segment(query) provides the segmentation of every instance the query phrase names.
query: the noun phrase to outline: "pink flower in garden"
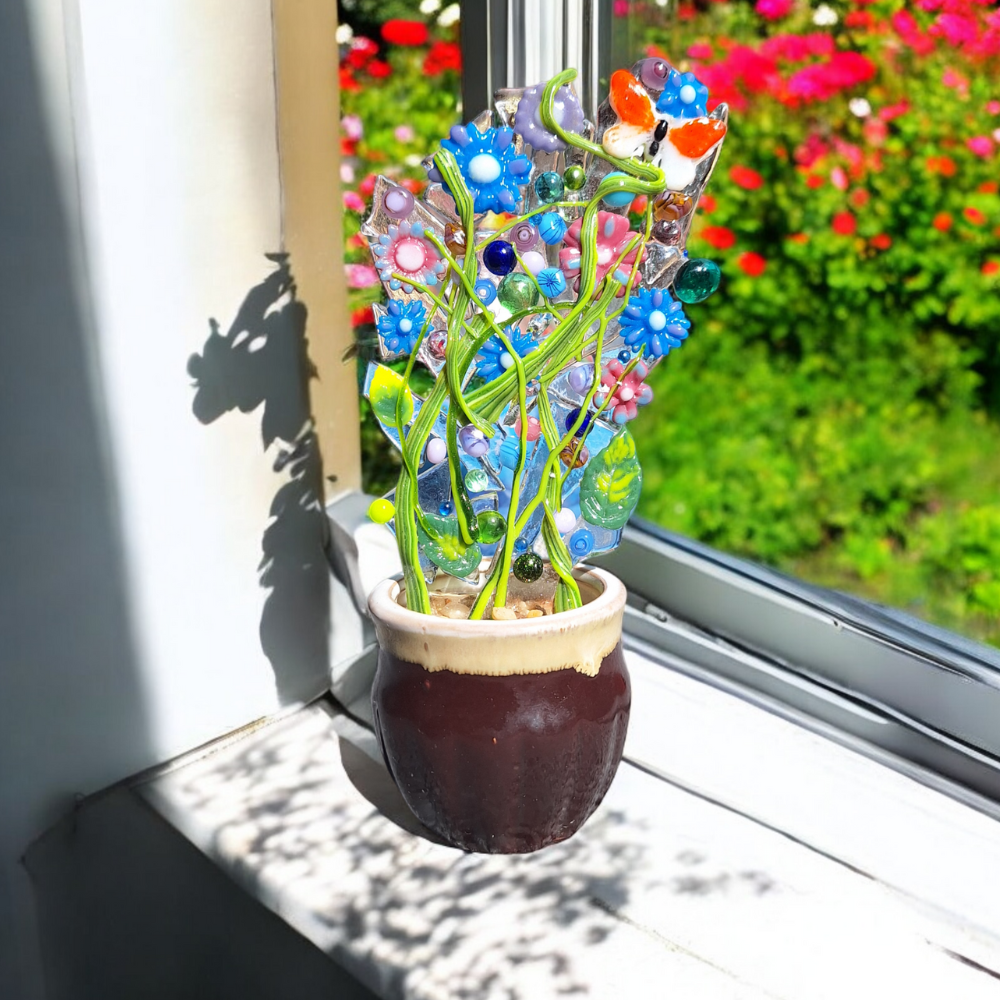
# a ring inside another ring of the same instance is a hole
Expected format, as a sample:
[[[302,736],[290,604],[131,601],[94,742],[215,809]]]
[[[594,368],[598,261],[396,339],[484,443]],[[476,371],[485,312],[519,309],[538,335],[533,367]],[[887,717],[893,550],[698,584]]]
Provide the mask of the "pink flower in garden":
[[[352,141],[359,141],[363,136],[363,123],[359,116],[355,115],[346,115],[341,120],[341,128],[345,136]]]
[[[1000,114],[1000,100],[990,100],[985,106],[986,112],[992,115],[996,115]]]
[[[340,166],[340,178],[343,184],[352,184],[355,180],[355,173],[354,168],[350,163],[342,162]]]
[[[959,73],[950,67],[947,67],[942,74],[942,82],[944,86],[957,90],[964,94],[968,92],[968,80]]]
[[[954,47],[977,43],[979,36],[979,25],[976,18],[967,14],[945,12],[940,15],[928,31],[933,35],[943,36],[948,44]]]
[[[846,171],[840,166],[835,166],[830,173],[830,179],[833,186],[842,191],[846,191],[849,185],[849,180]]]
[[[714,52],[710,44],[702,42],[698,42],[690,46],[687,50],[687,54],[689,58],[700,60],[706,60],[714,58]]]
[[[413,140],[415,133],[413,128],[409,125],[404,124],[396,127],[394,131],[394,136],[396,140],[402,143],[407,143]]]
[[[346,209],[362,214],[367,206],[364,200],[356,191],[348,190],[343,193],[343,202]]]
[[[906,101],[901,101],[895,104],[883,107],[879,112],[879,119],[883,122],[889,122],[907,113],[910,109],[910,104]]]
[[[641,360],[630,373],[621,379],[625,367],[619,360],[613,360],[604,368],[601,381],[602,387],[595,396],[595,403],[601,406],[608,392],[614,388],[604,412],[617,424],[623,424],[635,418],[637,414],[637,407],[646,405],[653,399],[653,389],[643,382],[648,373],[648,368]],[[615,387],[620,378],[622,383]]]
[[[362,264],[347,264],[344,266],[349,288],[362,289],[376,285],[379,281],[378,274],[373,266]]]
[[[637,260],[638,248],[634,248],[622,257],[627,245],[638,235],[630,229],[628,218],[607,212],[597,212],[597,242],[596,285],[600,284],[613,266],[629,272]],[[559,254],[559,262],[568,282],[572,282],[574,290],[579,292],[581,280],[581,251],[580,234],[583,221],[582,216],[570,226],[564,238],[564,247]],[[624,295],[624,285],[617,291],[619,296]],[[644,261],[646,253],[644,248],[641,256]]]
[[[755,7],[755,11],[761,16],[768,20],[778,20],[787,16],[791,11],[793,4],[792,0],[756,0]]]
[[[980,135],[967,139],[966,144],[969,149],[977,156],[985,158],[991,156],[994,150],[994,143],[990,136]]]
[[[628,0],[614,0],[613,9],[613,15],[617,17],[627,17],[629,13],[629,5]]]
[[[863,125],[862,130],[865,139],[870,145],[878,147],[883,145],[888,137],[888,128],[883,120],[875,119],[867,119]]]

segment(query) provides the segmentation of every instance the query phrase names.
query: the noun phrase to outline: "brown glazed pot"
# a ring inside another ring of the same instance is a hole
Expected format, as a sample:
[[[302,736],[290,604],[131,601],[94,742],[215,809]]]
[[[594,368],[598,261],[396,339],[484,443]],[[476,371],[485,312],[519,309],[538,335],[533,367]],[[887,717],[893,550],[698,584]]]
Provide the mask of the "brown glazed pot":
[[[513,621],[464,621],[414,613],[399,605],[400,584],[384,580],[368,599],[380,646],[372,699],[375,727],[385,761],[407,805],[423,824],[463,850],[488,853],[527,853],[568,838],[576,832],[603,799],[619,766],[629,717],[631,687],[620,644],[625,588],[617,578],[603,570],[590,569],[577,575],[586,604],[581,608],[546,617]]]

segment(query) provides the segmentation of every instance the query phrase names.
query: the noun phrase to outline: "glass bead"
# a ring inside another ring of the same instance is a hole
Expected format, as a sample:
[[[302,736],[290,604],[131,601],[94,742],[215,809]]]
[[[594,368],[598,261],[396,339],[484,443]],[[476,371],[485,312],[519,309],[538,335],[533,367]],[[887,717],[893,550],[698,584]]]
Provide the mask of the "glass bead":
[[[562,241],[568,227],[564,219],[557,212],[546,212],[538,219],[538,232],[544,242],[549,245],[555,245]]]
[[[683,238],[680,224],[676,221],[662,220],[654,223],[651,229],[651,235],[653,239],[662,244],[672,246],[677,246],[682,242]]]
[[[489,484],[488,478],[485,472],[479,469],[473,469],[468,472],[464,481],[466,489],[471,493],[477,493],[486,490]]]
[[[374,522],[380,524],[387,524],[394,516],[395,510],[392,502],[383,498],[374,500],[370,505],[368,509],[368,516]]]
[[[433,357],[440,360],[445,358],[447,342],[447,333],[443,330],[432,330],[427,336],[425,342],[430,353]]]
[[[564,190],[563,178],[554,171],[548,171],[541,174],[535,181],[535,190],[540,202],[549,203],[557,201],[563,196]]]
[[[573,556],[579,558],[583,558],[593,550],[594,544],[594,536],[588,529],[581,529],[573,533],[569,541],[569,548]]]
[[[507,275],[513,270],[517,263],[515,252],[513,246],[505,240],[495,239],[488,244],[483,252],[483,261],[488,270],[499,276]]]
[[[655,198],[653,204],[653,213],[655,221],[679,221],[691,213],[694,207],[693,199],[689,196],[679,192],[664,192]]]
[[[539,438],[541,431],[540,421],[535,417],[529,415],[527,424],[526,441],[533,442]],[[515,435],[519,438],[521,433],[521,420],[519,416],[515,421],[514,428]]]
[[[574,527],[577,521],[577,515],[570,507],[564,507],[554,514],[554,518],[556,529],[560,535],[564,535]]]
[[[476,295],[482,304],[486,306],[490,305],[497,297],[497,287],[492,281],[486,278],[481,278],[475,283],[474,290]]]
[[[582,189],[586,183],[587,176],[586,172],[582,166],[577,164],[567,167],[563,174],[563,179],[565,188],[572,191],[576,191]]]
[[[447,500],[441,502],[439,506],[439,514],[442,516],[447,516],[451,514],[453,510],[452,502]]]
[[[474,458],[481,458],[489,449],[489,442],[483,432],[473,425],[469,424],[462,427],[458,433],[458,443],[465,453]]]
[[[549,298],[556,298],[564,292],[567,286],[564,274],[560,268],[552,267],[544,267],[536,274],[536,278],[544,295]]]
[[[513,234],[514,245],[521,253],[534,247],[538,239],[538,231],[535,226],[528,222],[523,222],[514,227]]]
[[[506,519],[499,513],[495,511],[482,511],[477,517],[479,532],[478,541],[483,544],[493,544],[499,541],[504,535],[506,531]]]
[[[444,232],[444,241],[447,248],[456,258],[464,256],[466,247],[466,233],[464,228],[447,222]]]
[[[668,78],[670,68],[664,60],[655,58],[646,58],[641,61],[639,77],[644,86],[651,90],[662,91]]]
[[[624,349],[618,353],[617,357],[619,362],[624,365],[630,361],[632,356],[629,350]]]
[[[440,438],[435,437],[428,441],[425,451],[425,456],[428,462],[432,464],[439,464],[445,460],[447,456],[447,447],[445,441]]]
[[[614,208],[623,207],[630,204],[636,196],[634,193],[623,189],[618,190],[614,190],[605,195],[602,200],[608,206]],[[628,180],[627,175],[619,171],[615,171],[610,173],[602,180],[602,184],[613,177],[620,189]]]
[[[537,251],[531,250],[523,254],[521,259],[525,270],[531,274],[536,276],[546,267],[547,262],[544,256]]]
[[[518,580],[529,584],[537,580],[542,576],[543,566],[540,556],[533,552],[526,552],[514,559],[513,571]]]
[[[568,378],[569,385],[574,391],[580,394],[586,393],[593,383],[594,367],[589,364],[582,364],[574,367],[570,372]]]
[[[571,462],[573,463],[573,468],[581,468],[589,459],[589,451],[585,446],[581,447],[575,461],[572,459],[577,447],[578,439],[574,438],[569,445],[560,452],[560,458],[563,465],[569,467]]]
[[[386,214],[391,218],[398,220],[406,219],[413,210],[415,201],[411,192],[400,186],[393,186],[388,189],[383,196],[383,207]]]
[[[718,265],[713,261],[706,259],[689,259],[683,263],[675,275],[673,287],[674,293],[679,300],[687,304],[699,303],[711,296],[719,287],[721,275]]]
[[[565,427],[568,432],[573,427],[580,415],[580,408],[575,408],[567,414],[565,422]],[[587,413],[576,433],[581,434],[585,432],[591,421],[591,414]]]
[[[514,550],[520,552],[524,552],[528,547],[528,543],[526,539],[522,537],[520,537],[514,541]]]
[[[510,312],[517,312],[534,306],[538,302],[539,293],[533,281],[526,275],[518,273],[508,275],[501,280],[498,290],[500,304]]]

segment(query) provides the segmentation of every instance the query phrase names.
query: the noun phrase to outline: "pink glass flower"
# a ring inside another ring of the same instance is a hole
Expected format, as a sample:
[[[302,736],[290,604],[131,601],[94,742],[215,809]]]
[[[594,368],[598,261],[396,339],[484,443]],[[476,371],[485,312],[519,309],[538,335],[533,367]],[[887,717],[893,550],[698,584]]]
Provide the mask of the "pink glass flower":
[[[625,272],[630,272],[637,259],[639,247],[635,247],[622,257],[628,245],[638,234],[630,229],[628,218],[608,212],[597,212],[597,254],[595,290],[612,268],[618,268]],[[579,292],[581,281],[581,251],[580,234],[583,220],[581,216],[570,226],[564,238],[564,246],[559,255],[560,266],[575,291]],[[616,295],[624,295],[624,280]],[[642,261],[647,254],[643,248]]]
[[[372,252],[376,258],[376,267],[383,282],[387,282],[391,291],[401,288],[408,293],[412,291],[412,282],[432,287],[438,284],[447,268],[446,262],[440,259],[435,247],[426,239],[422,224],[403,221],[395,225],[389,225],[387,233],[378,237],[378,242],[372,245]]]
[[[653,389],[643,382],[649,371],[644,362],[640,361],[630,373],[616,386],[623,373],[625,367],[619,360],[613,360],[604,369],[602,375],[602,388],[595,396],[595,404],[601,405],[608,392],[614,389],[603,415],[608,417],[616,424],[623,424],[635,418],[637,414],[637,407],[647,405],[653,398]]]

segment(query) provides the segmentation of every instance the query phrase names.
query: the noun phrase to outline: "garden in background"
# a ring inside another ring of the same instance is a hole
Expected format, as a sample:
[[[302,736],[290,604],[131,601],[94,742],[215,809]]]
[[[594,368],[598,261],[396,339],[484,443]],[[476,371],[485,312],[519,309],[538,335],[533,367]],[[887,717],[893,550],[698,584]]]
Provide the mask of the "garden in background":
[[[691,253],[714,258],[724,270],[723,286],[713,298],[689,309],[693,336],[652,373],[655,419],[636,421],[633,428],[646,476],[639,514],[696,539],[809,579],[889,604],[1000,645],[1000,12],[996,4],[963,0],[808,3],[798,0],[669,4],[616,1],[615,11],[637,57],[662,54],[680,70],[692,70],[733,113],[726,148],[690,240]],[[346,266],[360,357],[371,357],[377,345],[370,306],[381,290],[359,231],[376,173],[387,173],[418,192],[427,181],[420,162],[463,116],[460,101],[459,5],[432,0],[340,0],[341,90]],[[380,494],[394,486],[397,460],[370,419],[363,426],[366,490]]]

